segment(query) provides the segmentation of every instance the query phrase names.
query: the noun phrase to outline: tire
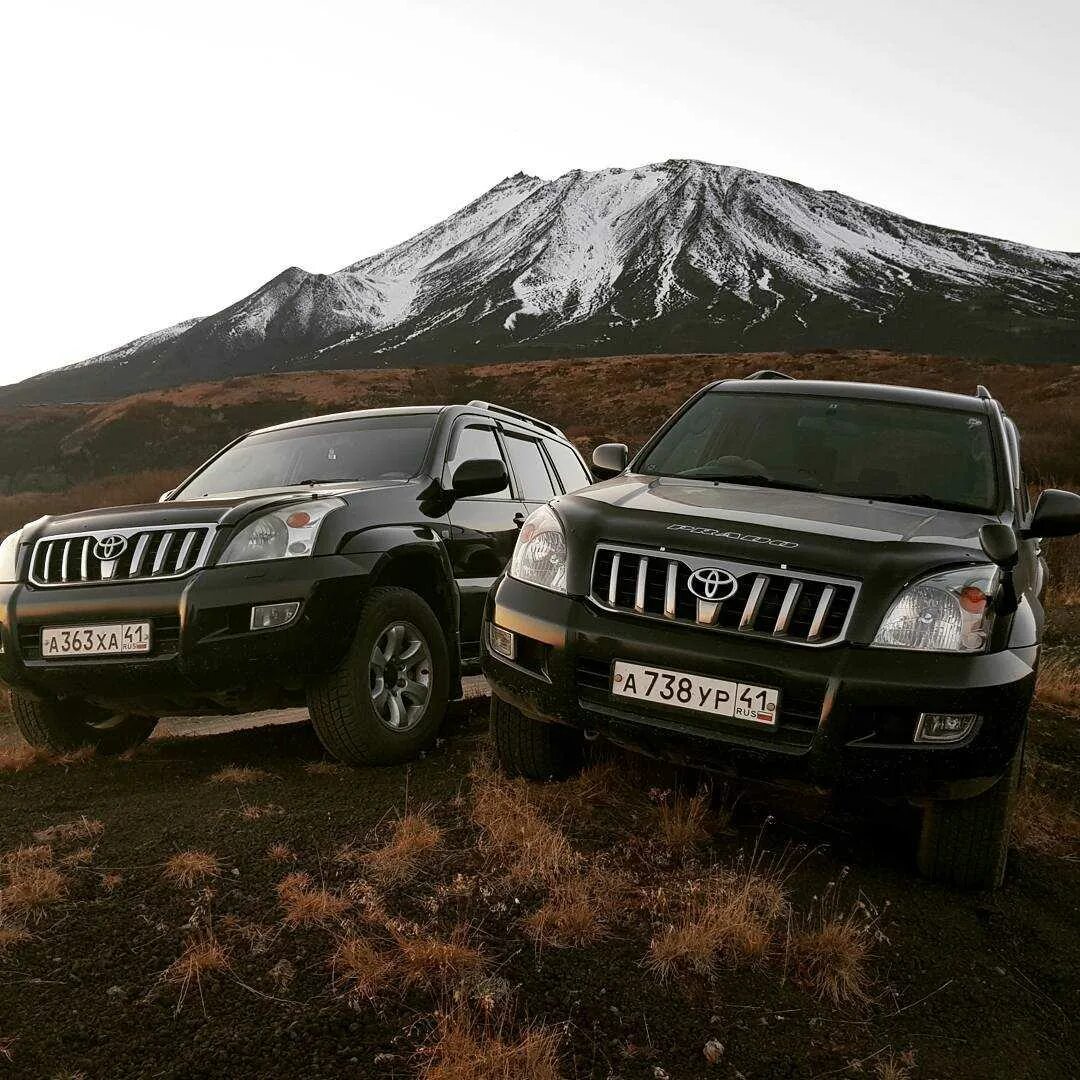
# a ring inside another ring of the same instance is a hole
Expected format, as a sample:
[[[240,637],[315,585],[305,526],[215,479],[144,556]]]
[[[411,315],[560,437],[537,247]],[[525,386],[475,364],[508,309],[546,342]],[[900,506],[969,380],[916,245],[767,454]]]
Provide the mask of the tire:
[[[535,780],[563,779],[574,774],[581,768],[584,757],[584,740],[580,732],[562,725],[535,720],[492,694],[490,709],[491,733],[500,766],[507,775]]]
[[[434,740],[445,715],[449,690],[449,653],[444,631],[430,606],[417,594],[406,588],[373,588],[362,605],[357,632],[347,656],[336,671],[313,682],[308,689],[308,706],[314,728],[325,749],[341,762],[356,765],[385,765],[409,761]],[[427,665],[420,654],[406,655],[413,641],[420,641],[426,650]],[[374,659],[377,646],[385,661],[380,677]],[[421,705],[419,692],[412,688],[422,684],[425,678],[427,694]],[[402,637],[390,636],[393,627],[403,627]],[[408,688],[402,688],[398,675],[399,667]]]
[[[11,709],[16,725],[27,742],[40,749],[62,753],[89,747],[102,754],[115,755],[138,746],[149,738],[157,723],[157,718],[121,713],[117,713],[73,699],[37,699],[12,691],[10,695]]]
[[[1012,817],[1021,771],[1022,753],[1017,751],[1006,774],[984,793],[970,799],[935,802],[924,810],[918,853],[919,873],[932,880],[966,889],[993,889],[999,887],[1004,879]]]

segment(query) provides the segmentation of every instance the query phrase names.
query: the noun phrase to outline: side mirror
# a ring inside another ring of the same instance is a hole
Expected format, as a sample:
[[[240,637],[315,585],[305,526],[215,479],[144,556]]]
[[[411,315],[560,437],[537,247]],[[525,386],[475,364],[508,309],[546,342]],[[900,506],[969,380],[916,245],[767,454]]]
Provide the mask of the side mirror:
[[[979,532],[979,538],[983,551],[991,561],[1003,569],[1012,569],[1017,563],[1019,556],[1018,540],[1015,531],[1009,526],[997,523],[983,525]]]
[[[626,467],[628,460],[628,448],[626,444],[616,443],[606,443],[598,446],[594,449],[592,457],[594,475],[599,479],[606,479],[621,473]]]
[[[1040,495],[1030,522],[1021,532],[1023,538],[1043,538],[1068,536],[1080,533],[1080,496],[1072,492],[1056,489],[1046,489]]]
[[[499,492],[508,487],[509,478],[505,464],[500,459],[470,459],[458,466],[452,477],[452,492],[455,497],[469,497]]]

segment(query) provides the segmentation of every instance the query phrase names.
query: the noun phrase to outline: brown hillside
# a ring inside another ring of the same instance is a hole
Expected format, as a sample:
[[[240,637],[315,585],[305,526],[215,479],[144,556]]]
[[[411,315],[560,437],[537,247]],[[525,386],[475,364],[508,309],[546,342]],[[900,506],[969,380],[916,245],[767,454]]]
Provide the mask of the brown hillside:
[[[984,381],[1004,403],[1024,433],[1027,456],[1038,480],[1063,483],[1076,474],[1080,435],[1080,367],[977,363],[953,358],[825,350],[801,354],[655,355],[373,371],[335,371],[254,376],[137,395],[116,402],[23,408],[0,412],[0,534],[35,516],[105,504],[151,499],[228,440],[252,428],[303,416],[357,408],[486,399],[529,412],[559,424],[585,451],[598,441],[617,440],[636,446],[686,397],[708,380],[744,375],[761,367],[778,367],[796,376],[921,385],[970,393]]]

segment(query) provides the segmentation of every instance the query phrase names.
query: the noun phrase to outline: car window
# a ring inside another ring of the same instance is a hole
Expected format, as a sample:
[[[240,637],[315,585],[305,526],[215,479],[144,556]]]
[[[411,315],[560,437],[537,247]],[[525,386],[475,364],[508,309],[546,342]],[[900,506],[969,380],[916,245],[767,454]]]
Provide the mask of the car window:
[[[564,491],[569,493],[591,485],[594,481],[581,462],[579,458],[572,448],[563,444],[548,440],[544,440],[544,444],[553,461],[555,468]]]
[[[493,428],[481,425],[468,425],[458,429],[447,465],[445,477],[447,483],[451,482],[455,469],[465,461],[477,459],[495,459],[505,461]],[[508,486],[497,492],[473,497],[489,499],[506,499],[510,497]]]
[[[539,443],[535,440],[507,434],[506,441],[508,450],[524,501],[546,502],[553,498],[556,493]]]

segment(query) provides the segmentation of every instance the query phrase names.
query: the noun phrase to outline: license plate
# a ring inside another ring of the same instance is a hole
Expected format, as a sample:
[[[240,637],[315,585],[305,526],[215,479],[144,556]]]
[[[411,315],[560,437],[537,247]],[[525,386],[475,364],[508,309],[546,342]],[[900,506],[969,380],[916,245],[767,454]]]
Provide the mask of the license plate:
[[[100,625],[44,628],[42,632],[42,654],[45,659],[64,659],[76,656],[142,654],[149,653],[151,645],[151,623],[143,621]]]
[[[733,681],[709,678],[671,670],[616,660],[613,671],[612,693],[616,695],[769,726],[776,726],[779,696],[778,689]]]

